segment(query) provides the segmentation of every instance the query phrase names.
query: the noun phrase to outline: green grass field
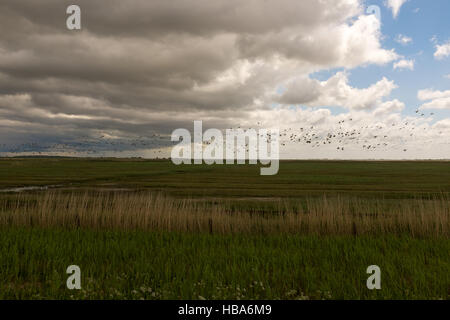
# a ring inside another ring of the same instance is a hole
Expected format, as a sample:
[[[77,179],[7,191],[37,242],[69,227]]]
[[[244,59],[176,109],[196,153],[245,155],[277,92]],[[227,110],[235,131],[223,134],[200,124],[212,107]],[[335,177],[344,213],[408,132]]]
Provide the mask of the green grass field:
[[[399,162],[291,161],[281,162],[278,176],[260,177],[258,166],[176,166],[168,161],[94,159],[1,159],[0,165],[0,227],[0,299],[446,299],[450,299],[450,254],[449,225],[450,162]],[[65,287],[67,276],[66,267],[74,264],[80,266],[82,274],[82,290],[69,290]],[[367,267],[374,264],[380,266],[382,289],[371,291],[366,288]],[[11,187],[57,185],[54,189],[22,193],[4,192]],[[147,200],[155,194],[164,197]]]
[[[448,299],[449,242],[436,239],[413,239],[409,237],[320,237],[293,235],[280,235],[267,237],[248,235],[221,235],[199,234],[92,231],[76,230],[8,229],[0,232],[1,249],[0,298],[33,299],[51,298],[116,299],[262,299]],[[66,275],[65,268],[72,264],[78,264],[82,271],[82,291],[71,291],[65,288]],[[382,271],[382,290],[369,291],[366,287],[366,268],[372,264],[378,264]]]
[[[193,196],[202,197],[273,197],[293,198],[327,194],[344,194],[368,197],[399,198],[412,197],[437,193],[450,193],[450,162],[441,161],[419,162],[318,161],[281,161],[279,173],[274,176],[259,176],[259,166],[251,165],[185,165],[175,166],[170,161],[90,159],[1,159],[0,164],[0,188],[33,185],[63,185],[67,187],[120,188],[138,188],[164,192],[179,197]]]

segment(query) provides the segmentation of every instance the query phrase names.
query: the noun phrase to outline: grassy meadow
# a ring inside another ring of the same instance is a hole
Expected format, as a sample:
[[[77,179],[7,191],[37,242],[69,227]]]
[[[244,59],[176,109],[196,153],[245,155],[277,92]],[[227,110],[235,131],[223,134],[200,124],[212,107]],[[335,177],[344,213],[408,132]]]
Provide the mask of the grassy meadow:
[[[244,165],[224,166],[175,166],[168,160],[114,159],[0,159],[0,299],[450,299],[450,162],[440,161],[409,162],[367,161],[283,161],[277,176],[259,176],[259,166]],[[79,265],[82,273],[82,290],[68,290],[65,286],[67,265]],[[371,291],[366,288],[367,267],[374,264],[380,266],[382,273],[382,289]],[[17,192],[20,187],[42,187]]]

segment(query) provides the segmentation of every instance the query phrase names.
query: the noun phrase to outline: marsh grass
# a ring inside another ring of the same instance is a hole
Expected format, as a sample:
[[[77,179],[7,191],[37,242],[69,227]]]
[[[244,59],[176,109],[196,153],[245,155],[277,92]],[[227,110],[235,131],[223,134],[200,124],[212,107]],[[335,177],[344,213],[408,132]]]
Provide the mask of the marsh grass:
[[[382,200],[377,200],[352,197],[327,197],[306,199],[299,203],[280,200],[274,200],[272,206],[276,209],[269,211],[251,210],[237,207],[226,201],[216,202],[199,201],[194,199],[176,199],[162,194],[147,192],[101,192],[95,191],[73,192],[48,191],[41,193],[12,195],[0,198],[0,226],[32,227],[107,230],[165,231],[224,234],[236,233],[269,234],[285,233],[294,234],[327,235],[396,235],[407,234],[414,237],[448,237],[450,232],[450,201],[444,195],[428,199],[410,199],[388,204]]]
[[[449,219],[450,211],[450,172],[448,162],[283,161],[279,175],[261,177],[257,166],[175,166],[169,161],[156,161],[97,159],[2,159],[0,163],[0,189],[27,186],[62,185],[58,190],[36,191],[18,194],[3,191],[0,196],[0,299],[450,299]],[[66,289],[66,267],[73,264],[79,265],[82,271],[82,290]],[[367,290],[367,265],[378,264],[382,271],[382,290]]]
[[[0,230],[0,299],[449,299],[449,241],[441,238],[428,238],[418,239],[408,236],[326,236],[279,234],[265,235],[243,234],[199,234],[170,232],[117,231],[26,227],[22,228],[9,227]],[[81,290],[67,290],[66,285],[66,267],[73,264],[80,266],[82,273]],[[373,264],[379,265],[382,271],[382,290],[368,290],[366,286],[367,267]]]

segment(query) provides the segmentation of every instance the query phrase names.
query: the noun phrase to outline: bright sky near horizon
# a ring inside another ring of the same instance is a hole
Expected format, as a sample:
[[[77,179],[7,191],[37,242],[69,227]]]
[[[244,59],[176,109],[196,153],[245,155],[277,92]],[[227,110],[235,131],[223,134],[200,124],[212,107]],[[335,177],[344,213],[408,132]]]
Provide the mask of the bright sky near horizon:
[[[205,128],[280,128],[282,135],[282,158],[391,159],[450,159],[450,1],[446,0],[303,0],[173,0],[129,0],[125,6],[121,0],[73,1],[81,7],[82,31],[71,31],[66,28],[66,7],[71,3],[55,0],[30,1],[24,0],[1,0],[0,8],[0,156],[28,155],[125,156],[161,157],[170,155],[170,133],[177,128],[192,129],[194,120],[202,120]]]

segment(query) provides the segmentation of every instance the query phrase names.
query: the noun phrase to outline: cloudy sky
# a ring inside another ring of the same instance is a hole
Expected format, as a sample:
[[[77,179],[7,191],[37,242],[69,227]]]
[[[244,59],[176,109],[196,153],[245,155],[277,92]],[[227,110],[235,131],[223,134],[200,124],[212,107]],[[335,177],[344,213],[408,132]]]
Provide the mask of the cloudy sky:
[[[446,0],[244,0],[77,0],[0,0],[0,156],[43,154],[81,156],[162,156],[170,154],[170,133],[177,128],[192,129],[194,120],[203,120],[205,128],[279,128],[282,133],[281,155],[286,158],[398,159],[433,158],[450,158],[450,2]],[[66,29],[66,9],[72,3],[81,7],[82,30]]]

